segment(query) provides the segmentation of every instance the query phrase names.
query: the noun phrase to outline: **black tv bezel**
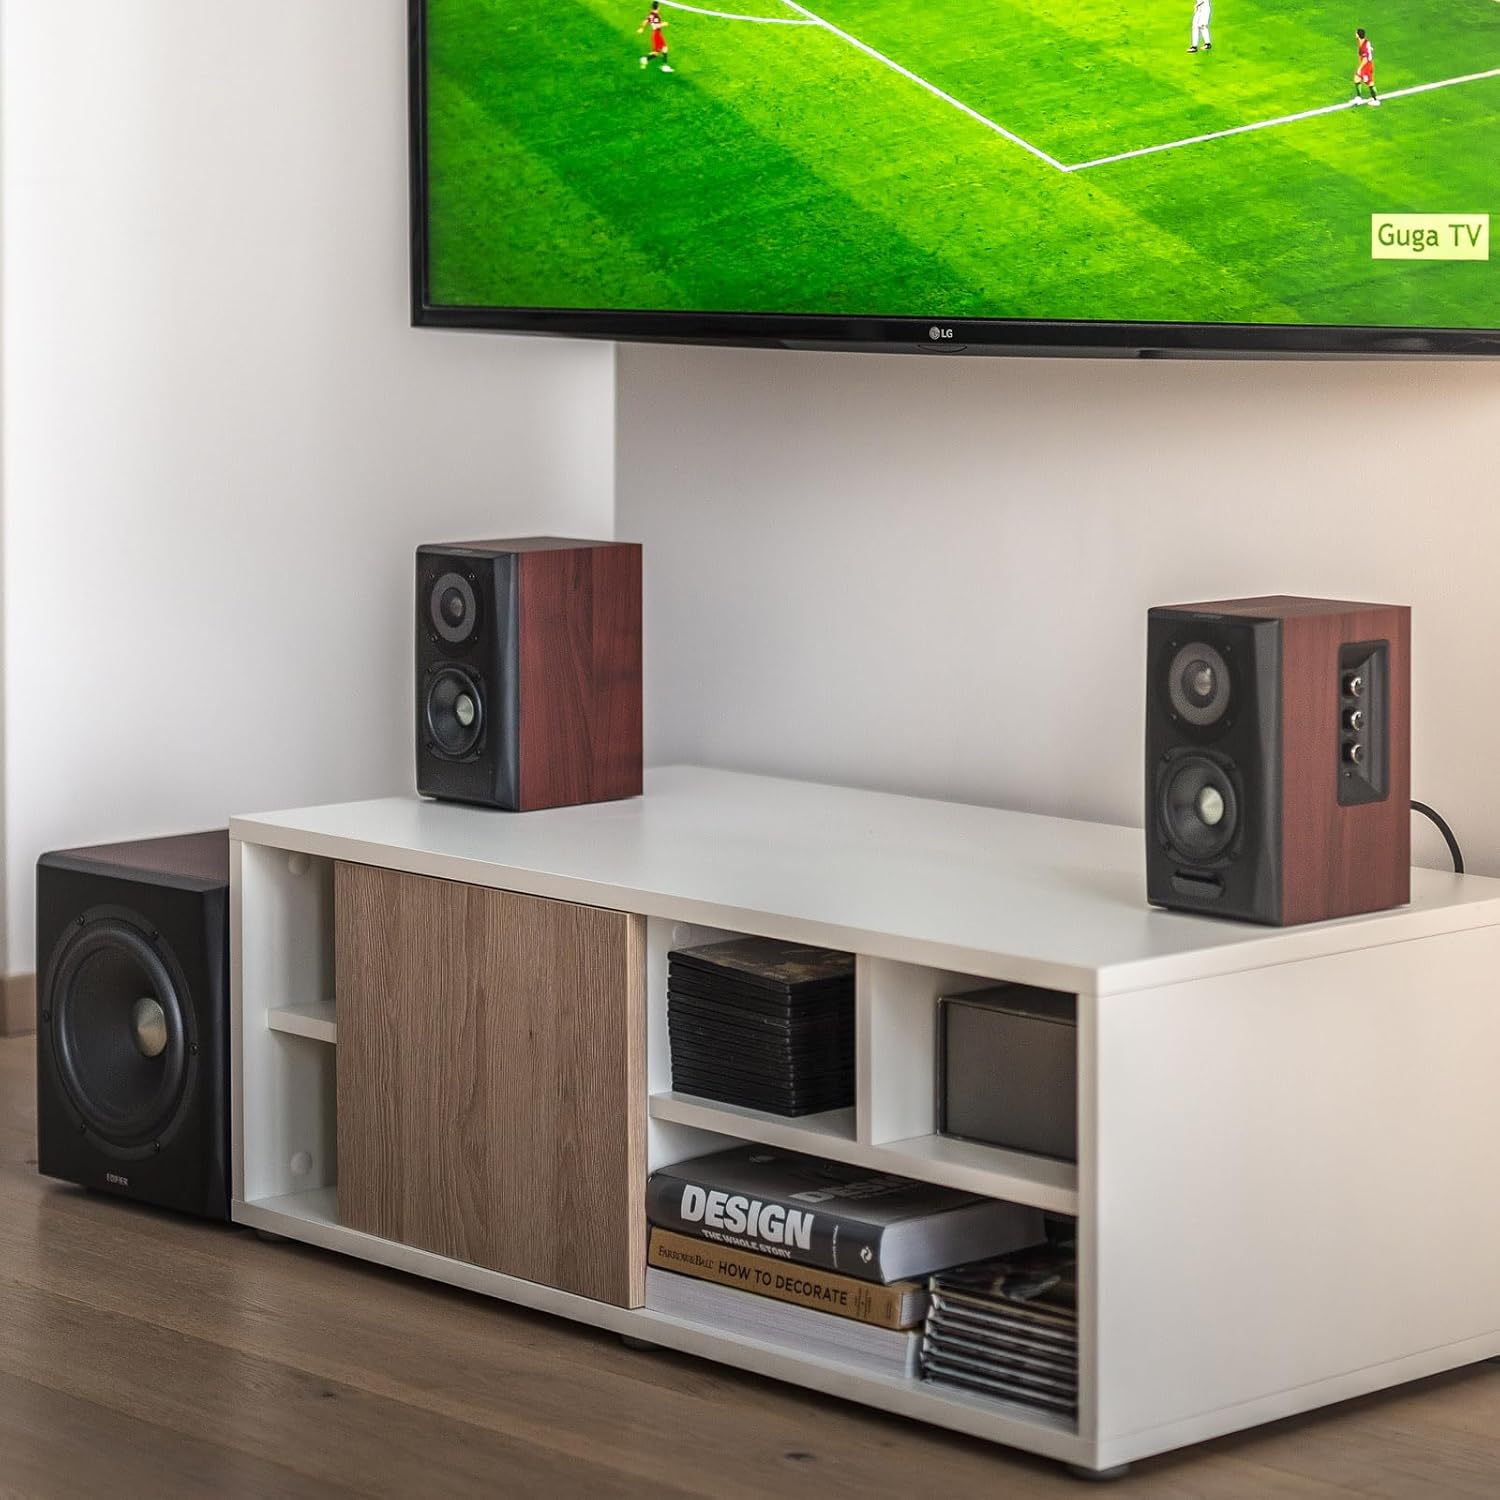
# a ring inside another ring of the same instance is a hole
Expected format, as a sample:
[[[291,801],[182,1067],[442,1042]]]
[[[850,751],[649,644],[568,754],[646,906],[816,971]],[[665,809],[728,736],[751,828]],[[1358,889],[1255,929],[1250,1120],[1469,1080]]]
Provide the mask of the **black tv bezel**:
[[[1322,325],[864,317],[813,315],[473,307],[433,303],[429,294],[426,23],[427,0],[408,0],[411,315],[413,327],[579,337],[620,341],[960,354],[1015,354],[1135,357],[1366,358],[1488,357],[1500,354],[1500,330]]]

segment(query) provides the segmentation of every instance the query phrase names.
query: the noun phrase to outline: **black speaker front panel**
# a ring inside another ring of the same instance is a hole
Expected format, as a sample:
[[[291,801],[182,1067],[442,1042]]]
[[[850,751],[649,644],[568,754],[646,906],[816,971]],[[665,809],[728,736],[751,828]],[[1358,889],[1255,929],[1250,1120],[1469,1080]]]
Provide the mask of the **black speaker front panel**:
[[[1280,633],[1276,622],[1153,609],[1148,618],[1148,667],[1145,789],[1148,899],[1155,905],[1269,922],[1278,921],[1281,908],[1280,861]]]
[[[514,555],[470,552],[454,548],[424,546],[417,551],[416,598],[415,708],[417,788],[420,795],[504,808],[515,808],[520,794],[516,728],[519,702],[516,573]]]
[[[38,1166],[44,1174],[156,1205],[221,1219],[228,1217],[229,1176],[227,890],[194,889],[51,866],[46,855],[38,866]]]
[[[97,1148],[122,1160],[138,1159],[158,1151],[175,1137],[197,1094],[199,1050],[190,987],[168,942],[147,928],[137,913],[122,907],[94,907],[68,928],[47,966],[44,1005],[58,1078],[70,1105]]]

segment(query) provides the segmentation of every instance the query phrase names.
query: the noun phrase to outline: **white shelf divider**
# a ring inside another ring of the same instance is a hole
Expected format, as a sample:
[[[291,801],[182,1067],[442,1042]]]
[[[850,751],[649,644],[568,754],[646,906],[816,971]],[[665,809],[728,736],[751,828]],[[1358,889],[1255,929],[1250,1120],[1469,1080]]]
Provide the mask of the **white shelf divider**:
[[[800,1117],[785,1117],[678,1093],[657,1093],[649,1099],[650,1116],[744,1140],[810,1154],[1069,1215],[1078,1213],[1078,1175],[1075,1165],[931,1134],[876,1145],[856,1140],[853,1108]]]
[[[874,1145],[929,1135],[936,1130],[939,1069],[937,1042],[937,1005],[940,997],[986,987],[991,981],[959,973],[857,955],[857,1019],[856,1034],[858,1139]]]
[[[334,1002],[324,1001],[304,1005],[271,1009],[266,1012],[267,1029],[335,1045],[337,1041],[336,1010]]]

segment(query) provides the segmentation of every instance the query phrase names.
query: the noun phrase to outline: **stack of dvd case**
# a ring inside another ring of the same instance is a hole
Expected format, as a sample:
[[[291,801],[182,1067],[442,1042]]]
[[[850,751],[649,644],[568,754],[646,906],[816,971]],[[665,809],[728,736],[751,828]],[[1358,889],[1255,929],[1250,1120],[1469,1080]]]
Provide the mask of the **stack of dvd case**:
[[[850,1106],[854,1101],[854,960],[852,954],[762,938],[746,938],[670,952],[668,967],[668,1025],[674,1090],[788,1117]]]
[[[930,1306],[919,1351],[919,1372],[922,1379],[964,1388],[1066,1417],[1077,1417],[1078,1347],[1075,1253],[1072,1244],[1045,1244],[1014,1254],[937,1273],[930,1278]]]

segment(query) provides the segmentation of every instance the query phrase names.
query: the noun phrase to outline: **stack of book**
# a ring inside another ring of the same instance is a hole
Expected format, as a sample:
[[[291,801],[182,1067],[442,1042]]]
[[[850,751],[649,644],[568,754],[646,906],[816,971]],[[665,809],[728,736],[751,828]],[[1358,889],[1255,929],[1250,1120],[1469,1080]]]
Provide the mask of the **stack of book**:
[[[927,1293],[922,1282],[906,1281],[879,1287],[847,1277],[724,1247],[693,1237],[653,1228],[651,1232],[645,1303],[651,1310],[712,1327],[715,1331],[793,1348],[805,1354],[836,1360],[867,1372],[915,1376],[917,1333],[927,1307]]]
[[[1043,1244],[1021,1252],[935,1274],[929,1280],[930,1304],[920,1345],[918,1367],[921,1378],[982,1393],[1063,1416],[1076,1417],[1078,1380],[1076,1260],[1072,1244]]]
[[[1043,1236],[1042,1214],[1033,1209],[789,1152],[746,1145],[657,1170],[648,1182],[647,1215],[651,1225],[647,1306],[720,1329],[856,1362],[868,1369],[907,1375],[916,1371],[915,1333],[930,1305],[923,1278],[935,1269],[1036,1244]]]
[[[787,1117],[847,1107],[854,1102],[854,960],[852,954],[760,938],[747,938],[670,952],[668,968],[668,1027],[674,1090]]]

